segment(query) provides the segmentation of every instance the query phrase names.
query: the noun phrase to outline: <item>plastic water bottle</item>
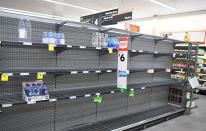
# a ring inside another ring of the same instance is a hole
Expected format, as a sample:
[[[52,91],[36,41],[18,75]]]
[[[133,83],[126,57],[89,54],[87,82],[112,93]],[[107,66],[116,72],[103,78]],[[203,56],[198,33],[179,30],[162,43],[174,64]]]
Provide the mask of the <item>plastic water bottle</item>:
[[[98,45],[98,38],[96,37],[98,37],[96,32],[92,34],[92,45],[95,47],[99,46]]]
[[[25,41],[27,37],[27,33],[24,19],[20,19],[19,22],[19,31],[18,29],[19,34],[19,38],[20,42],[24,42]]]
[[[53,32],[48,32],[48,42],[49,44],[53,44]]]
[[[31,85],[27,83],[26,82],[26,86],[24,90],[27,97],[33,96],[32,95]]]
[[[32,86],[32,96],[37,96],[38,94],[37,84],[35,83],[33,83]]]
[[[53,33],[53,42],[51,43],[56,44],[57,40],[57,33]]]
[[[42,85],[41,83],[37,83],[37,88],[38,92],[37,95],[41,95]]]
[[[104,34],[103,47],[106,48],[108,44],[108,34]]]
[[[47,32],[43,32],[42,43],[48,44],[49,42],[48,37],[48,33]]]
[[[45,83],[43,83],[42,90],[41,89],[41,94],[44,95],[48,94],[48,92],[47,87]]]
[[[65,45],[65,38],[64,33],[61,33],[60,38],[60,43],[61,45]]]
[[[26,42],[31,42],[32,36],[32,29],[31,24],[29,19],[26,19],[25,25],[26,33]]]
[[[58,33],[56,35],[56,45],[60,45],[61,44],[60,39],[61,39],[61,35],[62,34]]]

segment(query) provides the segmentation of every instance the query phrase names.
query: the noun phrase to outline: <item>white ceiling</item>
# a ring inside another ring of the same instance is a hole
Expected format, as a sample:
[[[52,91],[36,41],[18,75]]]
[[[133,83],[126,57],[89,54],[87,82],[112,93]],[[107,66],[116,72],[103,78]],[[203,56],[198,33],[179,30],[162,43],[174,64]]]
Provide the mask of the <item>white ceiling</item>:
[[[3,7],[21,10],[52,15],[70,18],[77,20],[79,20],[81,16],[90,14],[106,10],[115,8],[119,8],[120,12],[125,11],[132,10],[133,12],[133,18],[139,18],[150,17],[156,15],[160,15],[178,13],[193,11],[201,10],[205,10],[206,8],[206,0],[160,0],[158,1],[162,1],[167,4],[177,8],[177,10],[175,11],[169,9],[156,4],[148,0],[54,0],[78,6],[92,9],[97,11],[92,11],[84,10],[72,7],[68,7],[68,6],[51,3],[43,0],[0,0],[0,6]]]

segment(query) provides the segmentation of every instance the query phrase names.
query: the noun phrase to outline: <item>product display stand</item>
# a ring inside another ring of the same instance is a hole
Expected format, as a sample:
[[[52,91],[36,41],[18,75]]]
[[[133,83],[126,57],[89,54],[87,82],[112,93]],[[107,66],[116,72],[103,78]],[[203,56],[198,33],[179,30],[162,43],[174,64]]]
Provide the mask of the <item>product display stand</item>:
[[[63,23],[57,26],[55,21],[43,22],[34,18],[30,21],[32,29],[31,43],[19,42],[18,33],[18,29],[19,19],[12,15],[9,17],[0,16],[0,38],[1,42],[0,53],[0,71],[1,75],[0,94],[1,113],[0,114],[0,130],[5,131],[13,131],[17,130],[26,131],[43,131],[92,130],[102,130],[102,131],[135,129],[136,130],[146,128],[163,121],[171,119],[184,113],[186,109],[186,94],[185,81],[171,79],[172,57],[175,43],[185,43],[181,41],[149,35],[134,33],[122,30],[114,29],[108,29],[91,25],[73,22]],[[111,50],[106,47],[92,45],[93,33],[99,32],[109,35],[107,37],[128,38],[127,84],[127,88],[121,92],[117,89],[117,76],[118,52],[116,49]],[[40,78],[47,86],[49,96],[49,100],[38,101],[31,104],[26,102],[22,97],[22,82],[34,82]],[[50,45],[42,43],[42,34],[45,32],[57,32],[64,33],[65,45]]]

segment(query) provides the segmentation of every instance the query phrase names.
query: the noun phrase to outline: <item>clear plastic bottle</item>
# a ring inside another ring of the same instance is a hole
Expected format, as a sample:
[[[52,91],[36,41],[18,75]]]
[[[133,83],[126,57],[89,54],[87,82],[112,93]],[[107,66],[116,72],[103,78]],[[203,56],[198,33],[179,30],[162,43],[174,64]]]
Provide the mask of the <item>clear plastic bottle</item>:
[[[32,96],[37,96],[38,94],[37,84],[35,83],[33,83],[32,86]]]
[[[60,45],[61,43],[60,44],[61,34],[59,33],[57,33],[56,38],[56,45]]]
[[[37,95],[41,95],[42,85],[41,83],[37,83],[37,91],[38,89]]]
[[[27,97],[33,96],[32,95],[31,85],[28,83],[26,83],[26,86],[24,90]]]
[[[60,43],[61,45],[65,45],[65,38],[64,33],[61,33],[60,38]]]
[[[27,37],[27,33],[24,19],[22,17],[19,21],[19,30],[18,28],[19,36],[19,41],[21,42],[25,42]]]
[[[53,44],[54,39],[53,36],[53,32],[48,32],[48,42],[49,44]]]
[[[57,33],[53,33],[53,37],[52,44],[56,44],[57,42]]]
[[[47,32],[43,32],[42,41],[42,43],[48,44],[49,43],[48,38],[48,33]]]
[[[47,87],[45,82],[44,84],[43,82],[42,91],[42,95],[47,95],[48,93]]]
[[[26,19],[25,25],[26,31],[26,42],[31,42],[32,36],[32,29],[31,24],[29,19]]]
[[[108,34],[104,34],[103,43],[103,47],[106,48],[107,48],[108,44]]]

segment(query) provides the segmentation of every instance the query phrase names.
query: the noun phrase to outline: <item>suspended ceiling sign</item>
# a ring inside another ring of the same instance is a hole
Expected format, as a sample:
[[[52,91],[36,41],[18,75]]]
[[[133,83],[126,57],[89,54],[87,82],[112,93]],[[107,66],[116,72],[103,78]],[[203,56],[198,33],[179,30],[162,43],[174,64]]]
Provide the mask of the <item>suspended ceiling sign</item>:
[[[107,11],[103,12],[102,12],[95,14],[84,16],[83,15],[80,19],[80,21],[84,23],[88,23],[98,25],[109,25],[118,24],[116,23],[122,21],[131,20],[132,18],[132,12],[129,12],[118,14],[118,9],[114,9],[112,10]]]
[[[80,19],[81,22],[86,23],[94,24],[99,25],[107,25],[109,23],[114,22],[112,21],[113,19],[113,15],[118,14],[118,9],[112,9],[114,10],[110,10],[98,13],[85,16],[82,16]]]

